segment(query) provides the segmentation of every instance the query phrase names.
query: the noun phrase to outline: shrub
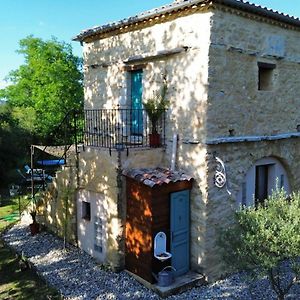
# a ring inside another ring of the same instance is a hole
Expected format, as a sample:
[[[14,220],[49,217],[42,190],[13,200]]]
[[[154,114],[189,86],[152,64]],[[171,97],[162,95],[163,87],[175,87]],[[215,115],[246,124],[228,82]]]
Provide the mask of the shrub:
[[[282,300],[289,291],[293,284],[299,282],[300,276],[300,203],[300,192],[293,194],[287,198],[284,190],[277,190],[262,204],[256,207],[244,208],[235,213],[235,223],[230,227],[220,232],[219,243],[222,249],[223,259],[230,271],[242,270],[246,270],[250,271],[257,276],[262,276],[267,275],[273,289],[277,295],[278,299]],[[288,259],[289,268],[285,265]],[[288,277],[288,273],[293,275]]]

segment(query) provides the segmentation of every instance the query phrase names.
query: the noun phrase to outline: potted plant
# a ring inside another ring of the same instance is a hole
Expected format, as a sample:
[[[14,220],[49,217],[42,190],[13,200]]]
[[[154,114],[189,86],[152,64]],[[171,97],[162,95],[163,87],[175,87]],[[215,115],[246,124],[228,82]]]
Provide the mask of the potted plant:
[[[36,220],[36,211],[34,208],[30,213],[30,214],[32,218],[32,223],[28,226],[30,227],[31,235],[34,235],[38,233],[39,231],[39,225],[37,221]]]
[[[145,109],[151,122],[151,134],[149,134],[149,139],[150,147],[159,147],[160,145],[160,135],[157,130],[157,124],[159,120],[165,111],[169,104],[169,102],[165,99],[167,90],[167,86],[168,85],[164,84],[160,92],[155,93],[154,91],[153,93],[153,97],[152,97],[148,99],[144,102],[143,103]]]

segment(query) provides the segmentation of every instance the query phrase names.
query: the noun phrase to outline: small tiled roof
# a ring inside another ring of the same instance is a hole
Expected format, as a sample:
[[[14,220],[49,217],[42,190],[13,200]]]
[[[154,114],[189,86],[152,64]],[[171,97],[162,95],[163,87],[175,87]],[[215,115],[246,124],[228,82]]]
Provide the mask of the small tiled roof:
[[[175,183],[179,181],[190,181],[194,179],[190,176],[180,171],[171,171],[173,170],[158,167],[156,168],[146,168],[132,169],[128,169],[123,171],[123,175],[127,177],[131,178],[152,188],[152,187],[156,186],[160,186],[164,184]]]
[[[161,15],[174,12],[197,5],[216,3],[222,4],[231,7],[266,17],[295,26],[300,27],[300,19],[292,16],[275,11],[266,7],[264,7],[242,0],[182,0],[180,1],[174,1],[174,2],[139,14],[116,22],[109,23],[105,25],[100,26],[96,26],[92,28],[81,31],[78,35],[73,38],[73,40],[78,41],[83,41],[87,38],[95,36],[99,34],[106,33],[135,23],[149,20]]]

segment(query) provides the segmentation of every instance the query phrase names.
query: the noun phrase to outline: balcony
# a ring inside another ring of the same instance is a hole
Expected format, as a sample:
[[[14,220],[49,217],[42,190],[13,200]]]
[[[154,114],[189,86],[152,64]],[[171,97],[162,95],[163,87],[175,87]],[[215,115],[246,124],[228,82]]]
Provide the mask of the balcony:
[[[157,147],[161,147],[165,145],[165,110],[156,110],[158,117],[155,121],[151,121],[145,109],[98,109],[96,110],[85,110],[85,143],[87,146],[100,147],[121,150],[125,148],[136,148]]]

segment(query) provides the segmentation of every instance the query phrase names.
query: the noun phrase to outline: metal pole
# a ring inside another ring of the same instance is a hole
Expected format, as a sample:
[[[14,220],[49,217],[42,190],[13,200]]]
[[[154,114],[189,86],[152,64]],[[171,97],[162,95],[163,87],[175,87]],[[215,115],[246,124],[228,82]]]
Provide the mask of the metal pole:
[[[31,145],[31,186],[32,200],[33,200],[35,195],[34,192],[34,177],[33,173],[34,165],[34,147],[35,146]]]
[[[20,194],[18,197],[19,213],[19,217],[21,220],[21,207],[20,198]]]

